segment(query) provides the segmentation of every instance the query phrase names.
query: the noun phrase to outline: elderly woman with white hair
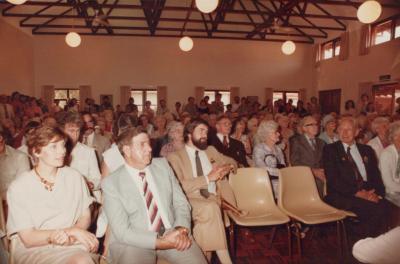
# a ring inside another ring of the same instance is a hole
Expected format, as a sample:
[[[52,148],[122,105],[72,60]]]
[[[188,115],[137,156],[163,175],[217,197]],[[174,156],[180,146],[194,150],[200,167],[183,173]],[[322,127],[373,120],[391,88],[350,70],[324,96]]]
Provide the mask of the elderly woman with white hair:
[[[168,143],[164,145],[161,149],[160,154],[161,157],[166,157],[171,153],[181,149],[184,147],[184,135],[183,137],[184,128],[183,124],[180,122],[175,121],[171,121],[167,126]]]
[[[397,206],[400,207],[400,154],[399,156],[400,148],[400,121],[396,121],[390,125],[389,130],[389,140],[392,144],[382,151],[380,161],[380,167],[382,178],[385,188],[385,198],[390,201]]]
[[[336,118],[330,114],[327,114],[322,120],[322,122],[323,132],[320,133],[319,138],[323,140],[326,144],[330,144],[335,142],[339,140],[339,138],[336,132],[337,122],[336,123]]]
[[[277,146],[277,143],[280,141],[279,124],[272,120],[262,121],[257,130],[257,136],[261,142],[254,146],[253,153],[253,158],[256,167],[262,167],[266,168],[270,176],[272,185],[274,190],[275,196],[277,199],[279,168],[286,167],[284,156],[282,149]]]
[[[380,159],[381,154],[384,149],[390,144],[388,138],[388,131],[390,122],[388,118],[382,117],[376,117],[372,122],[371,127],[373,132],[376,133],[376,136],[368,142],[368,145],[372,147],[374,150],[378,159]]]

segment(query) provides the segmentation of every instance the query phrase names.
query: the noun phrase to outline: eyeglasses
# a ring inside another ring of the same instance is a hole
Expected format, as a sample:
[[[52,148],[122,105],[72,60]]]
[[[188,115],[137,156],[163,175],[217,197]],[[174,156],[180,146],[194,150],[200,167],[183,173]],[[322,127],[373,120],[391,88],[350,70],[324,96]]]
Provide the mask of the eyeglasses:
[[[305,127],[314,126],[318,126],[318,124],[316,123],[312,123],[304,125]]]

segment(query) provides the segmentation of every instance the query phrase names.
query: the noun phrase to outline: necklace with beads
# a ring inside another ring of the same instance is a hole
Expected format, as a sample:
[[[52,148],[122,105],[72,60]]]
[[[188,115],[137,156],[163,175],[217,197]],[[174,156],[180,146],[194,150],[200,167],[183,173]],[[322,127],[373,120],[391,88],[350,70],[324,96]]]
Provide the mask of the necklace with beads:
[[[37,170],[37,167],[34,168],[35,173],[38,177],[46,190],[51,192],[52,190],[53,192],[53,188],[55,183],[53,182],[48,181],[41,176]]]

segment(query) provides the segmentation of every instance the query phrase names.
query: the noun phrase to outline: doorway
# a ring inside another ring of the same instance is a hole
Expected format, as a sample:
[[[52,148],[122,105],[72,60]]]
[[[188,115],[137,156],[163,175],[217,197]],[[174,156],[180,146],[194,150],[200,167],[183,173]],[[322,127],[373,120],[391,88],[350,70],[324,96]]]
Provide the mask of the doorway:
[[[327,90],[319,91],[319,99],[321,107],[321,111],[323,115],[328,114],[332,112],[337,112],[335,113],[340,114],[341,98],[341,89],[335,89],[331,90]]]

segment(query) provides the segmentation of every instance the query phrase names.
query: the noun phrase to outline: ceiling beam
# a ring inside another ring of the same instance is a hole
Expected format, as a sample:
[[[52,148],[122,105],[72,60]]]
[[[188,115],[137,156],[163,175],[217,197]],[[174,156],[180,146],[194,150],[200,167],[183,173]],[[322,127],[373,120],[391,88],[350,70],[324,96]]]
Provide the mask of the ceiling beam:
[[[215,39],[236,40],[254,41],[273,42],[278,42],[282,43],[287,39],[269,39],[271,38],[263,39],[245,39],[241,37],[226,37],[214,36],[211,38]],[[147,37],[152,36],[148,34],[128,33],[116,33],[112,35],[111,35],[107,33],[97,33],[97,34],[90,32],[86,33],[82,32],[84,33],[79,33],[80,35],[95,36],[138,36]],[[65,32],[36,32],[33,34],[38,35],[64,35],[67,33]],[[182,36],[180,35],[172,35],[162,34],[158,34],[151,37],[179,38]],[[300,43],[309,44],[313,44],[313,42],[304,40],[293,40],[293,42]],[[190,36],[193,38],[204,38],[209,39],[209,38],[201,36]]]
[[[146,21],[145,17],[123,16],[108,16],[108,20],[120,20],[141,21]],[[219,24],[234,25],[252,26],[252,23],[243,21],[223,21]],[[167,22],[180,22],[185,23],[186,19],[178,18],[160,18],[160,21]],[[8,13],[3,16],[10,17],[25,17],[31,15],[28,13]],[[73,19],[80,18],[80,16],[71,14],[72,15],[63,14],[62,16],[61,14],[57,17],[64,19]],[[325,30],[342,31],[344,29],[337,27],[323,26],[318,27]],[[312,26],[292,24],[284,27],[296,27],[304,29],[312,29]],[[202,24],[203,23],[202,19],[188,19],[187,18],[187,23],[194,23],[198,24],[198,23]],[[40,14],[35,16],[35,18],[52,18],[55,16],[53,15]]]
[[[345,16],[331,16],[316,14],[308,14],[305,16],[311,18],[328,19],[332,19],[332,17],[334,17],[341,20],[354,20],[354,21],[358,20],[357,17]],[[141,10],[144,8],[140,5],[124,4],[119,4],[114,8],[117,9],[132,9]],[[186,12],[189,8],[188,7],[174,6],[165,6],[161,9],[168,11],[182,11]],[[29,4],[23,4],[26,5],[47,5],[52,2],[39,1],[37,2],[26,2]],[[237,14],[241,14],[245,15],[245,12],[242,10],[226,10],[226,13]],[[66,3],[62,3],[53,4],[56,6],[70,6]],[[250,14],[257,14],[257,11],[252,10],[248,10],[249,15]],[[109,8],[113,6],[112,4],[107,4],[102,7],[105,8]],[[193,7],[190,7],[192,10],[198,12],[197,8]],[[301,15],[295,14],[291,15],[293,16],[297,16],[299,17]],[[295,0],[297,2],[301,0]],[[156,7],[159,8],[161,7]]]
[[[217,30],[219,23],[225,20],[225,17],[227,10],[233,9],[234,5],[236,0],[222,0],[216,12],[216,16],[212,23],[212,31],[213,31]]]

